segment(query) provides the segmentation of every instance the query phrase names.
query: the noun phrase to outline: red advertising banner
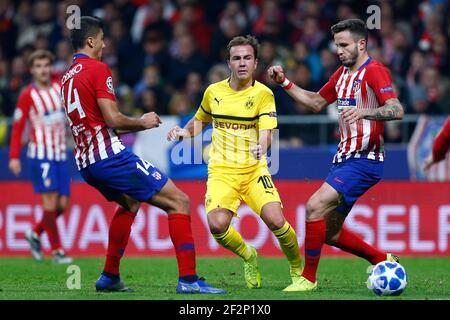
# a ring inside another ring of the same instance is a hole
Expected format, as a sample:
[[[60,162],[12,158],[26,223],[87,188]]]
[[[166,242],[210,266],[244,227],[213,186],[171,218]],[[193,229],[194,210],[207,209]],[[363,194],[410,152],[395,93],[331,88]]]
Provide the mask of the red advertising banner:
[[[382,250],[402,255],[433,255],[450,256],[450,183],[402,182],[380,182],[363,196],[356,204],[346,220],[346,226],[357,233],[368,242]],[[116,205],[105,200],[98,191],[84,183],[72,183],[70,209],[57,220],[63,246],[67,252],[74,256],[93,255],[104,255],[107,244],[108,226]],[[1,182],[0,187],[0,256],[28,255],[28,244],[24,238],[25,231],[31,228],[33,222],[40,219],[42,211],[39,195],[34,194],[30,182]],[[148,205],[143,205],[135,220],[126,255],[172,255],[174,251],[169,235],[166,214],[159,209]],[[204,256],[230,255],[231,253],[219,246],[209,233],[204,208],[205,181],[176,181],[177,186],[191,197],[192,227],[197,253]],[[299,243],[303,253],[305,205],[308,199],[322,183],[321,181],[306,182],[300,181],[277,181],[276,184],[282,198],[285,216],[297,232]],[[233,219],[233,225],[242,235],[246,242],[256,247],[261,255],[269,256],[282,255],[275,238],[259,217],[243,203],[238,212],[240,218]],[[326,246],[322,253],[330,255],[340,255],[345,254],[338,249]],[[44,234],[43,241],[43,250],[49,250],[48,238]]]

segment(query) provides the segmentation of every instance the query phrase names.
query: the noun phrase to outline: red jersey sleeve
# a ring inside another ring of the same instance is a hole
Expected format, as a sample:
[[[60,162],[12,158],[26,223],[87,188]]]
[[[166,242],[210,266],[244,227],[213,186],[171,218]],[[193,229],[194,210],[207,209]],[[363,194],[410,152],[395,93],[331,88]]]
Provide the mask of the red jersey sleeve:
[[[444,159],[445,159],[447,153],[450,147],[450,117],[448,117],[443,127],[439,133],[436,137],[434,143],[433,142],[432,152],[433,160],[436,162],[440,161]]]
[[[338,78],[339,76],[342,72],[343,67],[342,66],[336,70],[334,74],[330,77],[329,81],[320,89],[318,93],[330,104],[336,100],[337,100],[336,83],[337,85]]]
[[[20,157],[20,153],[22,138],[23,131],[27,122],[29,114],[32,101],[29,90],[24,90],[20,95],[17,103],[13,118],[12,132],[11,135],[10,144],[9,159],[17,159]]]
[[[101,62],[98,67],[95,71],[94,81],[95,93],[96,98],[106,98],[111,100],[116,101],[111,73],[107,65]]]
[[[393,98],[397,98],[393,88],[390,74],[386,67],[380,65],[377,65],[367,68],[366,75],[367,82],[369,86],[373,91],[377,98],[378,103],[383,106],[386,100]]]

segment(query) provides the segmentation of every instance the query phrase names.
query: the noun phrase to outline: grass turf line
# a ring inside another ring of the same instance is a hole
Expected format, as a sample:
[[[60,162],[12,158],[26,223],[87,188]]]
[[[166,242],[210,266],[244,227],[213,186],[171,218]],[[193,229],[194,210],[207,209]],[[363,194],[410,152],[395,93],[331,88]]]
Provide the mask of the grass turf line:
[[[26,257],[0,257],[0,300],[11,299],[42,299],[46,300],[61,299],[81,299],[86,300],[104,299],[197,300],[207,299],[234,300],[283,300],[287,299],[294,300],[352,300],[393,299],[397,300],[424,299],[450,299],[450,279],[447,274],[450,269],[450,258],[401,257],[401,262],[407,271],[409,283],[405,292],[400,297],[378,297],[366,288],[365,282],[367,278],[365,271],[368,264],[365,260],[354,258],[343,258],[325,257],[321,259],[318,274],[319,291],[304,293],[285,293],[280,291],[290,283],[287,261],[283,258],[258,257],[258,261],[262,277],[262,289],[247,290],[243,276],[243,268],[241,259],[230,257],[225,258],[199,257],[197,263],[197,269],[200,275],[205,277],[208,282],[229,292],[225,295],[179,295],[175,293],[178,277],[175,257],[162,257],[152,258],[124,257],[121,267],[121,275],[126,285],[134,289],[135,293],[96,293],[94,285],[103,267],[104,258],[76,258],[73,264],[79,266],[81,271],[81,289],[69,290],[65,284],[70,274],[66,273],[67,265],[54,265],[50,259],[40,263]]]

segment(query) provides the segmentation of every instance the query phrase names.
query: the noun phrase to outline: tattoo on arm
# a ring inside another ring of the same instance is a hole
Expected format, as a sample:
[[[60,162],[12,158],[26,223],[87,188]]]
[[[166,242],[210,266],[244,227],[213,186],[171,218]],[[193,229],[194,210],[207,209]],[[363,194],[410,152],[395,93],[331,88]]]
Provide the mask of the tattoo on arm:
[[[395,120],[399,120],[403,118],[404,110],[398,99],[392,98],[386,101],[383,107],[378,108],[373,110],[370,114],[364,117],[365,119],[369,120],[384,121]]]

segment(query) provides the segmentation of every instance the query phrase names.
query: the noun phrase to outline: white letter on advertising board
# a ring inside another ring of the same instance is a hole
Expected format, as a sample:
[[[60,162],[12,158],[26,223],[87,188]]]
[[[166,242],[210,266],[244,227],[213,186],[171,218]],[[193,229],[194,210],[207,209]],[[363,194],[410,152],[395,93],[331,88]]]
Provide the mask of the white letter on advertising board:
[[[144,230],[145,224],[145,214],[144,209],[140,208],[133,222],[132,226],[132,230],[130,235],[130,239],[134,242],[135,245],[138,250],[144,250],[145,248],[145,241],[143,237],[142,236],[142,231]]]
[[[448,236],[450,233],[450,223],[448,219],[450,215],[450,205],[444,205],[439,207],[438,213],[439,215],[438,219],[439,223],[438,222],[439,230],[439,249],[442,253],[448,250]]]
[[[108,225],[105,219],[104,213],[102,207],[98,205],[93,205],[88,211],[84,226],[80,237],[79,248],[83,250],[87,249],[90,243],[101,243],[105,249],[107,248],[108,234]],[[97,225],[98,227],[98,231],[95,231]]]
[[[369,206],[365,205],[355,205],[352,209],[346,221],[345,226],[356,233],[362,235],[364,241],[372,245],[375,243],[375,239],[374,232],[370,225],[368,225],[357,220],[355,217],[359,215],[370,219],[373,215],[373,210]]]
[[[378,212],[378,248],[381,250],[399,252],[404,251],[406,247],[405,241],[401,240],[388,240],[388,234],[402,234],[405,232],[405,228],[404,224],[398,222],[396,223],[388,221],[389,216],[403,216],[405,212],[405,207],[402,205],[380,205]]]
[[[29,216],[31,213],[31,205],[9,205],[6,210],[6,234],[7,248],[11,250],[16,249],[28,249],[29,245],[25,239],[24,234],[27,230],[31,228],[31,224],[29,222],[21,221],[17,221],[16,219],[21,216]],[[16,234],[20,234],[19,238]]]
[[[417,205],[410,206],[410,228],[409,232],[410,236],[410,247],[411,251],[422,252],[431,252],[435,250],[435,245],[434,241],[428,240],[420,240],[420,214],[419,209]]]
[[[149,231],[149,248],[152,250],[168,250],[174,247],[169,235],[164,239],[159,238],[159,216],[167,216],[167,214],[159,208],[151,206],[148,211]]]

